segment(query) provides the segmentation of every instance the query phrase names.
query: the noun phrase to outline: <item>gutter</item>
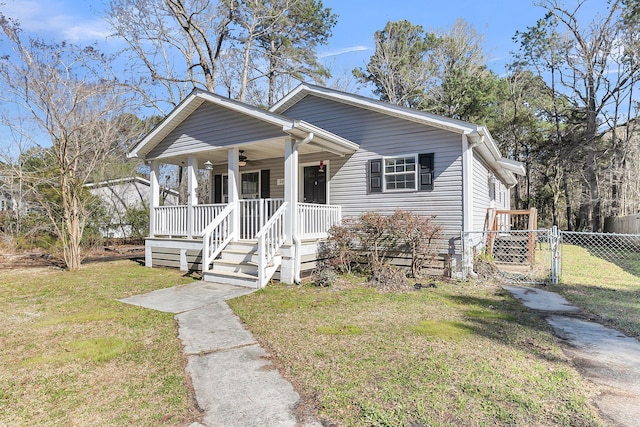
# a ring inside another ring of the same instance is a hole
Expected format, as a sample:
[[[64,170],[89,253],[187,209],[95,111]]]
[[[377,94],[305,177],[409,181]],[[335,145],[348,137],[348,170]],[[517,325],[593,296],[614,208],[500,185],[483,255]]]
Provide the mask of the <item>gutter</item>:
[[[300,270],[301,254],[300,256],[301,246],[301,241],[298,235],[298,229],[297,231],[298,222],[297,209],[294,213],[295,221],[293,221],[292,239],[294,243],[295,250],[294,259],[294,282],[298,285],[301,281]],[[314,137],[314,133],[310,132],[302,141],[297,141],[293,147],[293,151],[296,152],[299,146],[310,143]],[[290,208],[297,208],[297,202]],[[296,193],[295,198],[299,197]],[[299,180],[299,177],[296,178]]]

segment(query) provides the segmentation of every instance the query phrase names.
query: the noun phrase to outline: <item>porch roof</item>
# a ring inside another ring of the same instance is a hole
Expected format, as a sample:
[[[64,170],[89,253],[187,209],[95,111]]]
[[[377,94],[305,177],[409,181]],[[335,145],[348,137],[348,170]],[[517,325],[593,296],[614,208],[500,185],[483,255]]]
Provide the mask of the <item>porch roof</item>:
[[[302,140],[313,134],[309,143],[300,147],[300,153],[326,151],[339,155],[345,155],[355,152],[358,148],[358,144],[304,121],[293,119],[199,89],[195,89],[190,94],[129,152],[128,157],[149,160],[160,158],[165,162],[178,164],[185,163],[184,155],[149,156],[153,149],[159,145],[165,138],[203,104],[208,103],[221,107],[246,116],[247,120],[258,120],[278,129],[279,136],[270,136],[263,139],[222,146],[201,147],[188,153],[216,163],[224,163],[227,159],[227,149],[235,146],[241,149],[250,150],[251,158],[258,159],[279,157],[283,155],[283,149],[281,143],[290,138]],[[239,127],[238,132],[243,132]]]

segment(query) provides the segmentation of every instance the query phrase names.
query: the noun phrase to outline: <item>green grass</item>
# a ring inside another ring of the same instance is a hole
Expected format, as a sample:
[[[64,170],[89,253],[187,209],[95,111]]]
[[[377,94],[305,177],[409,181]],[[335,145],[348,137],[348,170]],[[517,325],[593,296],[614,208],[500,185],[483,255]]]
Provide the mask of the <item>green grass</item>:
[[[586,249],[571,245],[562,245],[562,266],[561,283],[557,285],[549,285],[549,289],[560,293],[570,301],[606,324],[621,330],[633,337],[640,337],[640,258],[635,264],[628,261],[625,268],[592,255]]]
[[[529,311],[498,287],[456,283],[439,283],[437,288],[396,294],[380,293],[361,285],[361,280],[351,278],[350,283],[331,288],[297,287],[271,285],[262,291],[228,302],[258,338],[276,356],[280,367],[306,398],[315,405],[321,420],[330,425],[359,426],[461,425],[600,425],[588,403],[591,398],[589,386],[568,363],[544,321]]]
[[[0,424],[49,426],[68,425],[135,426],[186,425],[198,419],[193,406],[189,383],[184,373],[181,346],[176,336],[176,327],[173,315],[124,304],[117,299],[166,287],[188,283],[194,280],[172,270],[144,268],[130,261],[87,264],[77,273],[44,268],[3,271],[0,277],[0,311],[4,320],[0,335]]]

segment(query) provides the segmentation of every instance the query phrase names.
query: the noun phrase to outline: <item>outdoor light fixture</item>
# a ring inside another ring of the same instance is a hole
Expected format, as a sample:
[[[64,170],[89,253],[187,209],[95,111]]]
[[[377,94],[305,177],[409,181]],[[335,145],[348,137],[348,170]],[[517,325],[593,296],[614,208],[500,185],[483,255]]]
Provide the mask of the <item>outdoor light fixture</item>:
[[[239,159],[238,164],[241,168],[242,167],[246,166],[247,162],[247,156],[244,155],[244,150],[239,150],[240,155],[239,156],[238,161]]]
[[[213,165],[211,161],[206,161],[204,164],[205,170],[209,171],[213,170]]]

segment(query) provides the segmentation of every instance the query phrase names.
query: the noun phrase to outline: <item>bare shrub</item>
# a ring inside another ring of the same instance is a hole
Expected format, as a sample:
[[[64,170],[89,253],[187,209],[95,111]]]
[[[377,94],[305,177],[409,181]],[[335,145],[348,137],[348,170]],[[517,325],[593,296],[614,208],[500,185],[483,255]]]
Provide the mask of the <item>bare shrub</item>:
[[[389,264],[383,264],[375,267],[373,270],[370,278],[367,283],[372,287],[373,287],[380,291],[387,292],[402,291],[413,290],[413,288],[410,284],[404,271],[399,267]]]
[[[355,270],[371,275],[373,282],[383,287],[396,287],[395,282],[402,288],[407,282],[406,274],[399,268],[389,266],[389,260],[398,255],[407,254],[411,257],[411,276],[418,278],[426,261],[435,255],[434,242],[440,235],[440,227],[433,222],[433,218],[421,216],[399,209],[391,215],[385,216],[375,212],[368,212],[353,220],[346,220],[340,225],[330,228],[328,240],[321,249],[321,256],[324,260],[323,266],[334,270],[339,273],[349,273]]]

